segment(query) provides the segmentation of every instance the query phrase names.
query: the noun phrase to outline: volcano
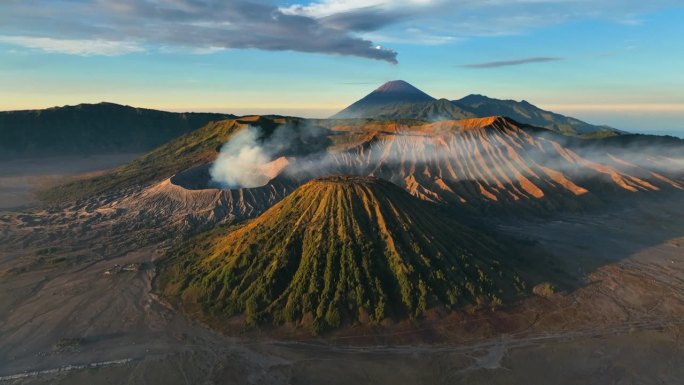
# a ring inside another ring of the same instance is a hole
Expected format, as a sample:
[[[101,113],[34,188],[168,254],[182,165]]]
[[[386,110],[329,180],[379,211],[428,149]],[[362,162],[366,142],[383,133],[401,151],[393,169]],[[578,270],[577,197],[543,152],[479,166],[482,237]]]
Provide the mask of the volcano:
[[[545,212],[579,208],[585,205],[602,205],[633,193],[676,189],[682,190],[681,176],[661,169],[658,165],[674,162],[663,152],[642,157],[638,166],[628,162],[632,145],[622,146],[610,138],[591,140],[569,138],[547,130],[521,124],[505,116],[437,122],[428,124],[374,123],[341,126],[346,138],[354,139],[348,146],[327,156],[326,161],[316,162],[328,166],[320,173],[376,176],[392,182],[424,200],[447,203],[474,208],[479,212],[495,208],[517,214],[530,211],[536,215]],[[337,143],[343,142],[338,134]]]
[[[405,81],[401,80],[396,80],[387,82],[365,97],[358,102],[359,105],[366,105],[370,106],[375,105],[393,104],[400,103],[413,103],[428,102],[436,99]]]
[[[274,117],[254,117],[214,123],[169,143],[122,168],[94,178],[75,181],[48,191],[57,199],[79,200],[93,206],[103,205],[127,218],[121,223],[132,232],[141,226],[172,228],[174,233],[204,229],[223,223],[232,224],[258,216],[309,180],[330,175],[372,176],[392,182],[418,199],[466,210],[475,215],[493,215],[534,216],[618,205],[643,196],[684,190],[684,180],[680,170],[666,166],[678,162],[684,140],[631,135],[592,139],[571,138],[540,128],[523,125],[507,118],[497,117],[428,123],[421,122],[307,121]],[[279,165],[273,174],[264,175],[264,186],[224,188],[212,182],[209,170],[223,144],[236,133],[254,126],[260,127],[266,138],[282,124],[297,128],[287,131],[290,145],[264,166]],[[638,157],[633,151],[639,147]]]
[[[385,109],[408,105],[428,103],[436,100],[436,99],[403,80],[395,80],[384,84],[372,92],[332,117],[336,119],[351,118],[356,118],[377,117],[381,111]]]
[[[458,100],[436,99],[404,81],[398,80],[386,83],[368,95],[331,117],[335,119],[350,118],[358,118],[382,120],[399,120],[406,119],[428,121],[428,122],[499,116],[507,117],[521,123],[544,128],[567,135],[578,136],[582,135],[605,136],[617,135],[625,132],[610,127],[593,125],[577,119],[541,109],[526,101],[503,100],[491,98],[481,95],[470,95]]]
[[[489,236],[465,226],[454,214],[442,207],[417,199],[392,183],[372,177],[333,176],[313,180],[305,184],[256,219],[235,230],[218,229],[173,251],[165,261],[158,283],[161,290],[167,297],[180,301],[187,308],[200,308],[208,317],[223,317],[244,314],[248,324],[275,323],[305,323],[315,332],[350,322],[377,323],[389,318],[419,317],[433,307],[495,306],[524,292],[525,285],[511,267],[517,264],[515,255]]]

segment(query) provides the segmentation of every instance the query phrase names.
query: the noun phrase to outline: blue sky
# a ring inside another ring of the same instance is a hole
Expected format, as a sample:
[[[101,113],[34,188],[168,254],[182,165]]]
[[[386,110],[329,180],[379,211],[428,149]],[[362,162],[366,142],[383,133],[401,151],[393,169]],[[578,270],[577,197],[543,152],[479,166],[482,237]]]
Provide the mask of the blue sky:
[[[158,109],[218,111],[237,113],[277,113],[321,117],[332,114],[388,80],[404,79],[434,96],[455,99],[474,92],[498,98],[524,99],[545,108],[599,123],[637,131],[684,131],[684,6],[681,1],[589,0],[333,0],[275,2],[267,0],[6,0],[0,3],[0,110],[7,110],[106,101]]]

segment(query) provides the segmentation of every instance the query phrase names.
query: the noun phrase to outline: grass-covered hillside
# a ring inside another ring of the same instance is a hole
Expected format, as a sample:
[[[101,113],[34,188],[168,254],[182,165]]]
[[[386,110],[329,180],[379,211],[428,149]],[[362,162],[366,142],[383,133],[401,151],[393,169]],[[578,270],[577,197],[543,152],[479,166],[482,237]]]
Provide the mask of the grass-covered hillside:
[[[244,126],[235,120],[226,120],[211,123],[194,132],[190,133],[159,147],[128,164],[108,173],[88,179],[78,180],[40,192],[39,197],[48,202],[70,201],[94,196],[106,192],[122,189],[163,179],[171,176],[178,172],[196,165],[213,160],[221,146],[227,140],[231,133]]]
[[[515,254],[491,238],[463,225],[444,209],[418,199],[391,183],[375,178],[338,176],[314,180],[305,184],[256,219],[236,229],[217,229],[193,239],[174,250],[161,262],[161,271],[156,285],[166,297],[188,309],[199,310],[211,319],[226,319],[239,314],[245,314],[247,325],[300,323],[311,327],[314,332],[355,322],[377,323],[387,319],[417,318],[433,307],[443,306],[449,309],[467,306],[496,306],[523,293],[525,285],[511,267],[519,262]]]
[[[41,110],[29,110],[0,112],[0,158],[35,157],[45,156],[133,152],[144,152],[203,126],[210,122],[235,117],[231,115],[208,113],[176,113],[131,107],[107,103],[58,107]]]
[[[279,135],[288,140],[288,146],[283,155],[290,156],[292,151],[304,153],[308,151],[321,151],[329,146],[330,142],[326,135],[327,131],[323,128],[313,127],[303,119],[277,116],[251,116],[240,118],[212,122],[199,129],[182,136],[167,143],[138,158],[129,164],[97,177],[75,181],[40,192],[39,197],[50,203],[72,201],[135,186],[143,185],[168,178],[181,171],[214,161],[221,148],[229,139],[233,133],[251,126],[260,130],[262,140],[267,140],[280,128]],[[300,131],[306,131],[308,135],[302,135]]]

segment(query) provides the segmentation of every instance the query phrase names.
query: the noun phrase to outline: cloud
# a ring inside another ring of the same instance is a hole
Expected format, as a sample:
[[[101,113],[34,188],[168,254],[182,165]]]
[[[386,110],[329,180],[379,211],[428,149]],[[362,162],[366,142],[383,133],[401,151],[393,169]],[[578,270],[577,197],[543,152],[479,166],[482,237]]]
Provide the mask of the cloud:
[[[302,4],[294,4],[281,8],[284,13],[302,15],[315,18],[321,22],[339,28],[352,28],[358,32],[378,32],[373,34],[366,33],[361,36],[384,38],[381,43],[394,42],[424,44],[427,35],[437,37],[429,40],[433,44],[446,44],[466,38],[480,36],[497,36],[519,34],[534,29],[582,20],[599,20],[623,24],[639,20],[639,16],[668,7],[679,6],[680,0],[655,0],[647,2],[639,0],[604,0],[596,3],[586,0],[385,0],[318,0]],[[423,30],[423,35],[411,33],[415,29]]]
[[[360,35],[367,39],[375,41],[380,41],[393,44],[409,44],[427,46],[434,46],[461,41],[465,39],[447,35],[436,35],[422,29],[412,27],[406,29],[400,33],[394,32],[386,35],[381,33],[375,32],[364,33]]]
[[[43,37],[19,36],[0,36],[0,42],[21,46],[34,49],[39,49],[47,52],[89,56],[95,55],[112,56],[120,55],[138,52],[143,52],[144,48],[133,42],[113,41],[99,39],[93,40],[63,39],[59,39]]]
[[[510,66],[515,66],[534,63],[539,63],[559,61],[564,60],[563,58],[555,57],[531,57],[525,58],[512,60],[478,63],[463,65],[460,67],[469,68],[481,69],[488,68],[494,68]]]
[[[311,17],[332,28],[364,33],[362,36],[366,37],[371,36],[367,33],[377,31],[426,16],[438,4],[445,3],[445,0],[395,0],[391,1],[383,0],[323,0],[305,5],[296,4],[280,8],[283,13],[291,15],[297,15]],[[387,35],[383,42],[405,42],[407,37],[391,36]],[[414,35],[408,30],[409,34]]]
[[[360,14],[364,12],[374,12],[378,10],[385,10],[383,11],[416,8],[422,8],[436,4],[446,2],[442,0],[322,0],[317,2],[312,2],[306,5],[296,4],[281,8],[284,13],[291,14],[305,15],[318,18],[355,13]]]
[[[260,129],[256,127],[249,126],[248,128],[237,133],[223,146],[217,159],[212,165],[210,169],[210,174],[212,179],[216,184],[225,188],[247,187],[249,188],[261,186],[268,182],[270,178],[261,170],[265,168],[266,164],[271,161],[271,153],[263,145],[259,143]]]
[[[16,44],[49,51],[82,54],[98,54],[102,52],[136,52],[140,46],[152,51],[161,47],[177,47],[188,52],[206,53],[223,49],[255,49],[271,51],[290,51],[359,57],[397,63],[397,51],[377,47],[386,44],[448,44],[473,36],[495,36],[521,33],[537,28],[581,20],[608,20],[618,23],[633,22],[646,13],[678,4],[681,0],[604,0],[599,2],[586,0],[304,0],[284,5],[285,0],[34,0],[2,0],[0,4],[0,34],[14,38]]]
[[[15,44],[57,52],[82,54],[103,46],[104,42],[133,41],[160,47],[170,46],[185,47],[196,52],[223,48],[268,50],[273,51],[293,51],[362,57],[396,63],[397,53],[390,49],[378,49],[378,44],[354,35],[351,30],[327,25],[312,17],[285,13],[269,1],[247,0],[215,1],[207,0],[177,0],[169,1],[147,0],[99,0],[59,2],[60,19],[54,17],[58,3],[51,0],[38,0],[30,2],[8,0],[0,4],[0,34],[11,37]],[[59,43],[69,41],[83,43],[89,49],[79,50],[77,44]],[[109,51],[113,52],[115,47],[110,46]]]

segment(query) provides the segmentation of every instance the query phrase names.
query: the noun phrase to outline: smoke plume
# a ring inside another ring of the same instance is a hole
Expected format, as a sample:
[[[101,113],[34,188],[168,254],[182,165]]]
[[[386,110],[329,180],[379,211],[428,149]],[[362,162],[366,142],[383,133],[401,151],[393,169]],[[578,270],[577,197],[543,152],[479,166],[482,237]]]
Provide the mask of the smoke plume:
[[[238,132],[223,146],[218,157],[210,169],[210,173],[213,183],[223,188],[252,187],[256,187],[261,186],[267,183],[269,179],[263,172],[264,165],[268,164],[271,160],[271,155],[267,149],[258,142],[260,132],[259,128],[250,126],[246,129]]]
[[[460,133],[449,130],[442,132],[384,132],[359,141],[351,139],[346,149],[329,150],[335,133],[311,124],[304,123],[296,127],[284,124],[266,135],[260,128],[250,127],[237,133],[223,148],[211,171],[214,185],[224,188],[251,187],[262,186],[281,173],[288,178],[302,182],[312,178],[334,174],[371,175],[384,178],[400,185],[416,184],[416,179],[409,183],[403,179],[410,176],[429,183],[437,178],[447,181],[471,181],[498,189],[510,184],[529,186],[542,177],[552,185],[567,186],[565,176],[580,185],[599,176],[627,185],[643,184],[638,178],[667,183],[680,189],[684,165],[682,153],[682,141],[667,138],[627,137],[596,141],[565,137],[551,132],[535,131],[513,135],[500,134],[493,130],[478,138],[467,132]],[[669,182],[655,172],[673,177],[679,182]]]
[[[210,168],[211,184],[216,187],[231,189],[238,188],[249,188],[263,186],[279,174],[287,167],[294,168],[289,162],[294,156],[304,158],[322,156],[330,143],[327,130],[305,123],[303,124],[286,124],[279,126],[270,132],[266,132],[260,127],[250,126],[234,134],[231,138],[221,149],[217,159]]]

